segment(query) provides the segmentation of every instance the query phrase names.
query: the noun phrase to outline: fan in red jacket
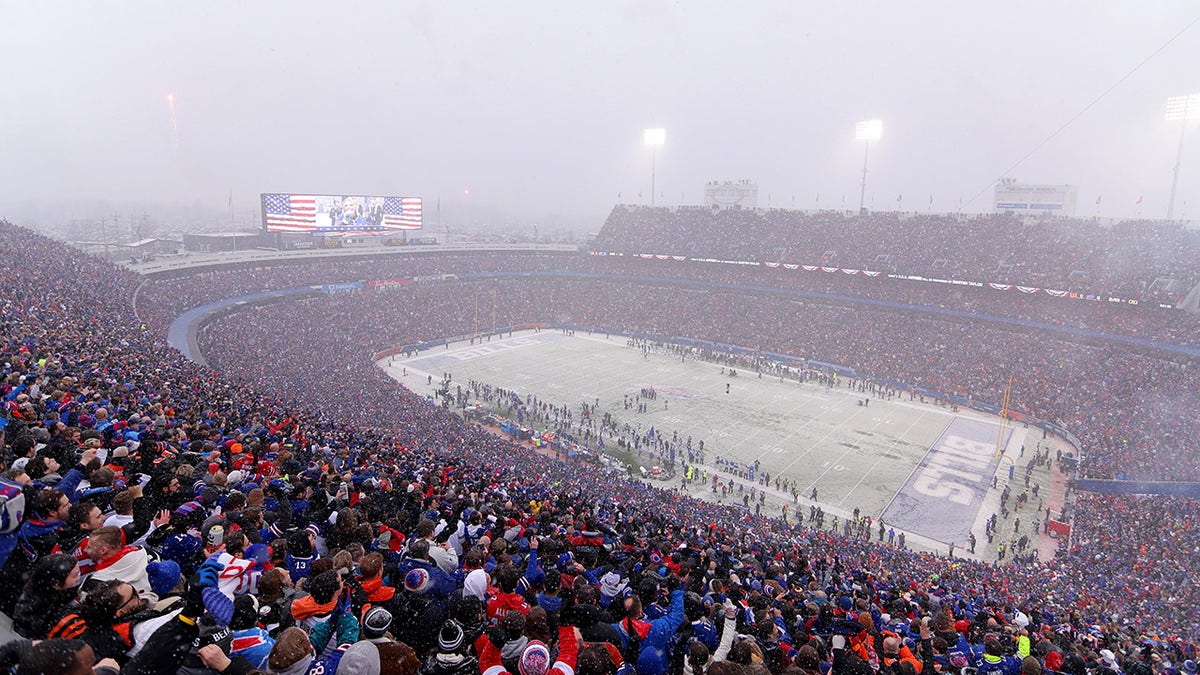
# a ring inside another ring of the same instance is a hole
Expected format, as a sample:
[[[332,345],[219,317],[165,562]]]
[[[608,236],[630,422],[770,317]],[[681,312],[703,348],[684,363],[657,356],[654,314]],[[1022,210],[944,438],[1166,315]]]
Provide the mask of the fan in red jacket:
[[[524,648],[519,658],[519,675],[574,675],[578,653],[578,645],[580,641],[576,628],[572,626],[559,626],[559,652],[551,668],[551,653],[547,645],[537,640],[532,641]],[[500,652],[486,634],[477,639],[475,644],[479,657],[481,675],[513,675],[503,666]]]
[[[499,623],[500,619],[509,611],[514,610],[524,615],[529,613],[530,606],[520,594],[516,593],[516,588],[521,576],[519,571],[509,563],[496,568],[493,577],[499,592],[487,603],[487,615],[494,625]]]

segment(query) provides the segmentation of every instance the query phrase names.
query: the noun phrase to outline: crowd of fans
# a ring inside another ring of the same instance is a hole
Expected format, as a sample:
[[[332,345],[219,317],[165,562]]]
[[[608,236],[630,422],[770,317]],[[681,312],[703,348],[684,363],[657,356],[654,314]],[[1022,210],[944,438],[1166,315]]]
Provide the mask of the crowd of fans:
[[[178,278],[160,278],[137,294],[137,312],[150,328],[164,332],[179,312],[219,300],[270,290],[364,280],[396,280],[469,271],[474,273],[532,271],[563,269],[569,256],[553,253],[481,252],[442,254],[393,254],[364,259],[316,259],[309,261],[290,260],[271,265],[259,262],[191,273],[183,272]]]
[[[344,281],[366,281],[462,272],[512,274],[554,272],[626,276],[747,286],[878,301],[1040,323],[1067,328],[1076,328],[1191,347],[1200,346],[1200,315],[1151,307],[1063,298],[985,288],[956,286],[844,274],[667,260],[586,256],[566,253],[498,254],[392,256],[373,263],[323,260],[274,266],[231,267],[173,279],[158,279],[138,295],[138,312],[151,327],[164,331],[180,310],[259,291]]]
[[[991,214],[975,215],[896,213],[849,214],[837,211],[743,210],[680,209],[616,206],[593,246],[603,251],[832,266],[1077,291],[1105,293],[1177,301],[1200,280],[1195,262],[1200,252],[1200,234],[1177,223],[1130,221],[1106,227],[1094,220],[1060,218],[1030,221],[1015,216]],[[1176,279],[1174,288],[1154,284],[1158,278]]]
[[[349,295],[328,295],[247,310],[207,325],[200,339],[209,361],[225,372],[238,373],[263,390],[290,393],[310,381],[308,401],[367,425],[385,416],[392,396],[378,387],[388,379],[371,364],[368,356],[387,348],[507,326],[547,322],[579,325],[605,331],[701,339],[851,367],[864,376],[997,405],[1012,377],[1011,409],[1068,428],[1083,441],[1082,475],[1092,478],[1159,479],[1199,479],[1200,470],[1191,459],[1200,447],[1200,435],[1194,422],[1200,407],[1200,374],[1172,360],[1114,344],[1085,344],[1038,332],[1015,332],[1009,327],[926,314],[844,303],[784,302],[772,295],[735,292],[698,292],[686,287],[611,279],[515,276]],[[337,366],[313,372],[331,354],[343,354]]]
[[[1200,521],[1200,502],[1151,496],[1102,496],[1083,493],[1076,501],[1076,526],[1068,558],[1086,573],[1083,582],[1075,592],[1083,597],[1095,593],[1110,593],[1121,599],[1116,607],[1126,603],[1153,604],[1161,607],[1180,606],[1200,585],[1196,577],[1194,563],[1200,544],[1195,532]]]
[[[587,466],[565,465],[498,438],[382,377],[366,360],[371,346],[474,329],[476,295],[491,293],[499,318],[588,321],[674,334],[697,334],[702,316],[745,316],[713,325],[707,337],[776,339],[796,353],[833,344],[866,370],[910,372],[884,344],[903,334],[918,350],[908,360],[934,359],[967,341],[984,340],[979,354],[1023,359],[1054,351],[1067,378],[1086,361],[1107,359],[1108,378],[1138,371],[1148,382],[1163,375],[1162,400],[1189,388],[1189,375],[1161,373],[1154,358],[1037,340],[1016,348],[1012,334],[993,335],[914,316],[866,317],[834,306],[796,305],[786,322],[763,300],[742,294],[701,294],[625,281],[544,280],[455,282],[301,301],[224,318],[204,337],[218,370],[200,369],[166,347],[161,331],[143,329],[130,304],[140,279],[25,230],[0,222],[0,397],[4,401],[0,518],[0,562],[7,573],[0,604],[22,638],[0,648],[0,661],[22,673],[426,673],[542,675],[840,673],[900,675],[974,667],[989,673],[1191,673],[1200,627],[1195,586],[1176,582],[1194,575],[1195,504],[1187,500],[1091,502],[1082,543],[1057,560],[1000,566],[899,550],[684,497]],[[1109,417],[1142,417],[1116,398]],[[978,368],[965,374],[971,386],[997,375]],[[1098,585],[1096,554],[1113,561]],[[1082,410],[1080,424],[1102,424]]]
[[[1200,315],[1148,306],[1138,306],[1093,300],[1053,297],[1044,293],[1026,294],[1015,289],[999,290],[988,287],[971,287],[827,272],[669,260],[601,257],[580,271],[610,275],[680,279],[783,290],[902,304],[918,308],[933,308],[989,317],[1026,321],[1067,328],[1076,328],[1184,346],[1200,346]]]

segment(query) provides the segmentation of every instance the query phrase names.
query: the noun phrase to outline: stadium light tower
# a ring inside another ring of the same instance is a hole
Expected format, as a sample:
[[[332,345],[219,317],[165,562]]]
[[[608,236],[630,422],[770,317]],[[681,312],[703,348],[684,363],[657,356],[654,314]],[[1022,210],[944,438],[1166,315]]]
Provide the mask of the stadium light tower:
[[[1177,184],[1188,121],[1200,119],[1200,93],[1188,95],[1174,96],[1167,98],[1165,120],[1169,122],[1174,121],[1182,121],[1181,130],[1176,162],[1173,171],[1173,178],[1169,202],[1167,220],[1173,220]]]
[[[864,163],[861,186],[860,199],[860,213],[863,212],[865,205],[865,193],[867,182],[869,147],[871,141],[877,141],[881,139],[882,133],[882,121],[878,119],[859,121],[856,125],[855,136],[856,140],[860,140],[865,142],[864,156]]]
[[[644,143],[652,148],[652,179],[651,206],[655,206],[656,174],[656,156],[657,148],[665,143],[665,129],[661,128],[652,128],[644,130]]]
[[[166,94],[169,114],[169,122],[172,142],[174,149],[179,150],[179,140],[176,113],[175,104],[175,97],[172,91]]]

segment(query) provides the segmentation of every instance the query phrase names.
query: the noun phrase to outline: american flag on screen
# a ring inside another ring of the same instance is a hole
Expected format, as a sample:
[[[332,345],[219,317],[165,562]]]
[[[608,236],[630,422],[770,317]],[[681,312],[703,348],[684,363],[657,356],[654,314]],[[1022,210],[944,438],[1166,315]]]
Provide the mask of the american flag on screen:
[[[388,229],[418,229],[422,227],[422,198],[385,197],[383,207],[383,226]]]
[[[264,195],[264,205],[267,229],[275,231],[311,231],[316,229],[316,198],[311,195],[298,195],[270,193]]]

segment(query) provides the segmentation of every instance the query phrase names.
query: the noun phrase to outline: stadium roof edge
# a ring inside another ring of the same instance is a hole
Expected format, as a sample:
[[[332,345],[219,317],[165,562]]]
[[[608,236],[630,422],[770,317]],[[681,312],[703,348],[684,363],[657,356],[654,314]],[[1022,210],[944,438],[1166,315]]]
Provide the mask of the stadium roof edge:
[[[170,275],[188,271],[196,272],[255,263],[266,264],[282,262],[324,259],[354,259],[417,253],[424,254],[447,253],[506,252],[577,253],[582,249],[577,245],[541,244],[486,244],[480,245],[449,244],[415,247],[357,247],[326,249],[307,249],[275,251],[257,249],[224,253],[185,254],[177,257],[161,256],[150,262],[125,264],[127,268],[147,277]]]

